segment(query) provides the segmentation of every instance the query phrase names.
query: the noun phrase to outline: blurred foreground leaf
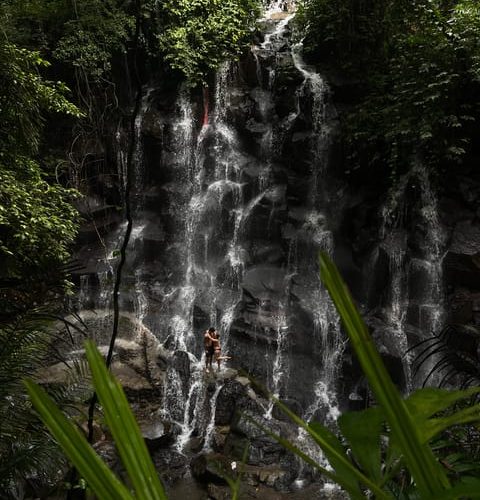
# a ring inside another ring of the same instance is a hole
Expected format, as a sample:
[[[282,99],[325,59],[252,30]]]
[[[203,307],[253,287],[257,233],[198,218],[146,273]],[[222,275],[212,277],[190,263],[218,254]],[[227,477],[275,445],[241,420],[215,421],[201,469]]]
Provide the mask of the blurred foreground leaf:
[[[35,407],[46,425],[62,447],[68,457],[83,476],[94,493],[102,500],[113,500],[138,498],[144,500],[161,500],[166,499],[164,491],[134,416],[129,406],[123,390],[112,374],[107,369],[100,353],[93,343],[88,341],[86,345],[87,358],[91,369],[94,386],[103,407],[106,421],[113,436],[120,456],[129,476],[135,492],[134,497],[96,453],[81,432],[63,415],[43,389],[31,381],[26,380],[25,384]]]

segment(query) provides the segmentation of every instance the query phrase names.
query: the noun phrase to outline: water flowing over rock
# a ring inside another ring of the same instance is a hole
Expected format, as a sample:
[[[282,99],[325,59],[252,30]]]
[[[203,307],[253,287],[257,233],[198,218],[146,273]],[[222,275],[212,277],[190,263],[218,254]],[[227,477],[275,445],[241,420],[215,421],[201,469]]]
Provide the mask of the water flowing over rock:
[[[366,406],[369,391],[341,331],[338,317],[318,275],[317,254],[320,249],[334,257],[363,309],[378,345],[396,383],[406,392],[419,384],[421,375],[414,376],[409,348],[446,323],[445,278],[468,287],[480,273],[480,228],[475,217],[452,221],[450,229],[442,223],[442,206],[428,172],[417,159],[409,172],[387,193],[374,193],[342,181],[333,158],[336,139],[337,115],[331,90],[321,73],[308,66],[302,56],[302,44],[292,38],[292,2],[271,2],[262,20],[263,34],[243,59],[220,66],[210,89],[198,92],[153,81],[143,88],[140,110],[135,121],[132,191],[131,195],[133,226],[120,295],[121,331],[115,347],[113,370],[136,400],[149,399],[143,426],[157,464],[168,468],[172,482],[182,476],[192,457],[193,476],[210,483],[211,498],[223,498],[223,487],[208,458],[230,463],[240,458],[246,442],[250,440],[248,482],[256,488],[272,487],[283,490],[308,483],[313,474],[250,421],[249,417],[293,440],[320,462],[325,460],[305,437],[236,370],[244,370],[306,420],[319,420],[334,428],[340,410]],[[112,292],[118,252],[126,225],[115,208],[122,203],[121,196],[102,188],[90,192],[80,207],[90,220],[82,230],[77,255],[84,267],[77,277],[80,287],[72,305],[102,349],[107,350],[112,318]],[[212,325],[218,329],[223,353],[233,357],[217,374],[204,372],[203,332]],[[120,126],[115,134],[112,171],[120,189],[125,185],[128,132]],[[480,321],[480,296],[469,296],[471,306],[465,314]],[[71,360],[82,353],[62,345],[62,353]],[[341,496],[327,485],[317,498]],[[57,375],[58,366],[43,374],[47,382]]]

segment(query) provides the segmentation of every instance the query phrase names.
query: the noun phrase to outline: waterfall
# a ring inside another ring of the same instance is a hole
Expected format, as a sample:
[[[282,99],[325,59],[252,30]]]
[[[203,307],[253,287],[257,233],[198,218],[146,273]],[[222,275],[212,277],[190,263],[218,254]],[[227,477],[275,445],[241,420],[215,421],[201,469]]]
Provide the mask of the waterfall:
[[[351,200],[345,201],[339,177],[330,162],[337,118],[328,81],[303,58],[303,45],[295,36],[293,2],[269,1],[260,24],[263,28],[245,59],[223,63],[202,90],[158,81],[144,88],[133,132],[135,143],[132,166],[132,228],[120,293],[120,336],[116,356],[117,368],[133,368],[141,387],[138,399],[148,398],[154,414],[170,424],[174,438],[172,452],[187,462],[195,451],[206,455],[221,448],[215,422],[225,424],[225,457],[239,435],[249,434],[231,414],[245,408],[269,426],[297,439],[295,445],[326,468],[330,467],[319,448],[302,429],[288,428],[274,405],[253,391],[238,370],[246,371],[307,422],[321,422],[335,432],[338,416],[356,396],[355,375],[341,372],[351,361],[344,353],[346,341],[334,306],[320,280],[317,260],[319,250],[329,254],[356,280],[361,253],[340,232]],[[366,287],[376,302],[368,318],[381,326],[375,333],[392,339],[383,352],[394,357],[405,377],[407,391],[418,385],[407,352],[417,337],[439,331],[444,320],[442,266],[445,238],[438,216],[437,200],[427,171],[418,162],[388,193],[379,216],[382,222],[368,263]],[[74,308],[87,318],[98,314],[96,325],[110,329],[114,272],[126,224],[116,209],[124,200],[128,130],[120,125],[115,130],[109,155],[119,190],[109,178],[102,187],[105,200],[98,194],[89,196],[90,211],[105,225],[88,229],[81,257],[88,256]],[[206,374],[203,331],[212,325],[218,330],[223,354],[232,357],[219,369]],[[150,339],[140,347],[151,350],[147,362],[156,376],[143,376],[140,356],[124,356],[125,345],[135,353],[137,339],[148,334]],[[300,485],[316,475],[312,469],[290,458],[285,459]],[[268,461],[276,452],[267,440],[253,438],[256,454],[250,464],[263,463],[262,446],[269,446]]]
[[[218,396],[224,384],[218,383],[213,394],[210,398],[210,407],[209,411],[210,415],[209,422],[206,429],[205,434],[203,451],[211,451],[211,442],[213,437],[213,433],[215,426],[216,404]]]
[[[323,419],[336,413],[337,372],[343,348],[336,313],[318,276],[317,254],[320,249],[333,254],[334,240],[328,212],[328,157],[334,112],[330,104],[330,91],[322,76],[302,60],[302,44],[291,44],[293,2],[269,2],[262,21],[266,25],[264,38],[251,48],[252,77],[249,83],[245,62],[226,62],[217,69],[214,85],[200,92],[181,86],[165,98],[156,83],[144,88],[139,113],[135,118],[132,172],[132,229],[120,298],[123,313],[134,319],[135,332],[149,330],[162,348],[161,416],[177,428],[176,450],[186,452],[192,435],[203,439],[204,452],[210,449],[214,429],[216,404],[225,380],[233,371],[222,368],[220,375],[205,377],[204,367],[203,329],[214,324],[219,332],[223,353],[232,355],[231,366],[254,372],[276,397],[296,400],[305,419]],[[103,261],[92,262],[95,273],[83,275],[76,305],[80,311],[91,304],[108,312],[111,306],[111,283],[126,222],[118,221],[102,240]],[[121,187],[126,185],[127,130],[118,125],[114,139],[115,174]],[[302,166],[288,155],[293,143],[302,151]],[[263,404],[266,418],[275,420],[274,405]]]
[[[81,275],[79,293],[72,303],[74,310],[79,311],[81,316],[83,311],[90,308],[92,304],[87,304],[87,298],[92,301],[95,308],[100,309],[104,315],[103,326],[107,328],[110,324],[110,317],[113,301],[112,293],[114,277],[114,268],[119,256],[118,250],[123,240],[127,224],[124,220],[105,236],[97,226],[93,214],[98,209],[107,204],[106,200],[91,197],[86,199],[86,211],[92,217],[96,235],[99,240],[102,251],[102,256],[94,261],[87,263],[96,271],[90,275]],[[133,227],[129,245],[130,249],[138,246],[144,226],[140,219],[140,213],[143,207],[143,180],[145,176],[142,136],[143,119],[149,108],[153,87],[144,88],[140,107],[134,123],[134,133],[135,147],[132,160],[133,172],[132,201],[132,212],[136,220]],[[118,125],[114,137],[117,180],[120,188],[120,200],[124,201],[127,173],[127,135],[124,129]],[[148,302],[142,287],[141,272],[137,271],[135,275],[135,289],[142,298],[142,306],[137,303],[137,307],[143,308],[141,314],[145,315]],[[140,225],[135,227],[135,223]]]
[[[198,366],[194,373],[193,379],[190,383],[190,387],[187,395],[179,400],[184,403],[183,414],[183,418],[180,425],[181,431],[177,439],[176,446],[178,451],[183,452],[188,443],[191,436],[199,422],[200,413],[204,406],[206,397],[204,383],[201,370]],[[176,397],[178,398],[181,394],[180,390],[177,390]],[[175,382],[171,385],[174,386]]]
[[[242,163],[242,153],[235,130],[228,124],[228,113],[230,93],[234,71],[231,64],[226,63],[217,71],[213,107],[208,122],[204,120],[201,128],[195,138],[192,104],[185,94],[181,95],[177,109],[178,117],[174,123],[175,137],[182,136],[171,144],[178,167],[188,174],[184,176],[188,187],[187,195],[175,206],[179,224],[185,230],[178,235],[183,239],[184,273],[180,278],[172,301],[166,312],[168,329],[173,337],[172,348],[188,352],[194,361],[190,364],[192,372],[187,394],[178,382],[179,374],[170,368],[171,377],[167,377],[164,399],[164,415],[179,423],[181,430],[177,443],[178,450],[184,450],[192,433],[203,424],[210,410],[210,424],[202,431],[207,450],[214,424],[215,400],[221,386],[218,386],[214,395],[207,398],[207,389],[203,371],[203,364],[199,358],[203,350],[203,334],[195,331],[193,312],[196,304],[208,312],[210,324],[218,325],[223,351],[227,354],[229,332],[236,305],[240,297],[240,285],[244,266],[242,249],[238,239],[244,217],[242,185],[239,181],[239,167]],[[217,223],[223,218],[228,225],[229,234],[220,234]],[[223,255],[218,253],[217,245],[220,239],[225,242]],[[208,411],[207,400],[213,405]]]
[[[412,354],[404,354],[411,346],[406,329],[407,321],[421,332],[419,340],[440,331],[444,320],[444,299],[442,265],[445,236],[444,231],[439,221],[437,202],[427,170],[418,161],[393,187],[382,210],[382,224],[379,237],[383,241],[382,245],[388,255],[390,272],[390,290],[386,309],[387,321],[392,328],[404,357],[404,370],[406,378],[406,389],[410,391],[421,383],[422,379],[429,370],[427,365],[414,381],[411,372]],[[413,252],[408,249],[411,236],[408,226],[414,219],[416,224],[421,224],[425,232],[422,239],[422,248]],[[409,203],[408,191],[415,191],[415,199]]]
[[[309,193],[309,205],[312,207],[305,220],[304,229],[309,234],[316,253],[319,249],[332,256],[334,247],[333,235],[328,229],[328,217],[324,210],[327,203],[327,190],[325,178],[328,166],[328,155],[332,132],[332,117],[327,118],[327,109],[330,97],[330,90],[321,75],[307,66],[302,57],[303,46],[301,42],[292,46],[291,53],[294,66],[303,77],[303,82],[297,91],[297,113],[301,110],[302,101],[310,99],[312,128],[311,153],[313,158],[311,172],[311,183]],[[343,351],[343,345],[337,313],[322,283],[318,279],[309,300],[308,307],[314,314],[314,336],[317,342],[315,348],[321,359],[321,369],[317,372],[312,404],[308,407],[303,416],[304,420],[309,421],[323,408],[328,422],[335,422],[328,415],[338,415],[335,385],[338,371],[338,363]]]
[[[271,390],[274,397],[278,399],[280,396],[280,391],[281,383],[285,383],[284,379],[288,371],[287,351],[288,337],[288,326],[287,319],[284,312],[284,308],[283,304],[279,304],[278,313],[274,318],[275,329],[276,333],[276,350],[272,370],[272,385]],[[271,419],[274,403],[271,402],[264,418]]]
[[[258,38],[247,60],[223,63],[217,70],[214,84],[202,91],[159,84],[144,89],[139,113],[134,122],[135,149],[133,157],[132,208],[133,225],[121,293],[122,314],[134,316],[136,328],[148,329],[158,343],[161,393],[161,416],[176,428],[176,451],[187,454],[192,436],[199,439],[205,453],[211,451],[215,428],[215,414],[228,378],[237,374],[223,365],[220,373],[206,374],[202,331],[212,325],[219,331],[223,354],[232,356],[228,366],[249,371],[276,397],[289,402],[305,421],[321,421],[333,429],[343,401],[338,395],[345,342],[334,306],[320,280],[317,262],[319,250],[335,257],[338,188],[329,161],[336,119],[329,86],[321,74],[304,60],[302,42],[292,42],[294,12],[289,1],[270,2],[262,19],[263,39]],[[408,328],[414,323],[425,332],[437,331],[443,320],[442,256],[444,237],[438,219],[438,205],[427,173],[419,164],[401,179],[386,199],[381,215],[380,241],[369,264],[372,275],[380,255],[387,256],[388,289],[382,297],[385,322],[396,337],[396,345],[404,354],[410,345]],[[93,306],[108,312],[111,307],[111,281],[125,224],[118,219],[102,233],[101,249],[89,255],[89,272],[81,277],[77,305],[78,311]],[[115,173],[121,186],[126,186],[126,131],[119,127],[115,134]],[[419,216],[425,230],[423,248],[412,251],[411,209]],[[303,432],[297,432],[299,447],[326,466],[326,460]],[[274,406],[259,400],[260,413],[274,425],[277,417]],[[416,207],[409,209],[405,199],[415,183]],[[414,385],[406,357],[403,365],[409,387]],[[311,472],[301,467],[298,478],[303,479]]]
[[[134,124],[135,146],[132,161],[133,170],[132,197],[132,211],[134,215],[138,215],[138,212],[143,209],[144,201],[143,197],[144,187],[145,172],[144,151],[142,137],[142,131],[144,118],[150,104],[150,98],[154,88],[147,88],[142,97],[138,114],[135,118]],[[121,156],[119,161],[122,161]],[[122,168],[120,164],[119,169]]]
[[[336,406],[332,406],[331,402],[337,397],[332,394],[327,384],[320,380],[315,385],[314,393],[315,397],[311,405],[308,407],[303,416],[303,420],[310,423],[320,411],[324,414],[323,423],[331,427],[335,428],[337,419],[340,415],[340,412]],[[327,460],[318,444],[313,440],[303,428],[299,428],[297,436],[297,446],[317,463],[326,468],[331,469],[330,465]],[[303,485],[305,472],[309,467],[301,460],[299,460],[299,469],[296,480],[298,485]]]
[[[258,87],[251,92],[258,102],[259,144],[255,166],[258,170],[256,189],[245,190],[245,168],[252,164],[251,154],[246,152],[231,116],[233,101],[238,92],[239,73],[236,64],[225,63],[217,71],[207,123],[204,119],[201,129],[195,134],[192,107],[185,94],[180,97],[174,131],[182,137],[170,143],[177,167],[188,173],[186,196],[176,204],[176,213],[183,232],[177,232],[183,238],[184,274],[178,281],[165,315],[168,328],[174,339],[171,348],[189,352],[199,362],[193,362],[188,392],[180,385],[172,368],[167,379],[164,401],[165,414],[179,423],[182,430],[176,445],[183,450],[190,435],[209,414],[209,423],[203,434],[207,450],[214,421],[214,406],[220,387],[216,386],[214,395],[205,399],[206,389],[202,374],[200,332],[194,332],[194,308],[199,307],[208,314],[209,321],[218,327],[224,352],[238,347],[229,334],[242,296],[242,284],[246,270],[251,266],[249,250],[245,246],[245,237],[258,213],[266,210],[265,229],[267,237],[275,231],[277,212],[283,209],[285,190],[274,185],[277,154],[294,119],[293,113],[281,125],[276,124],[273,96],[277,79],[276,66],[282,63],[276,52],[286,43],[287,29],[293,16],[291,12],[272,25],[263,42],[252,50],[257,63],[256,74]],[[322,219],[322,228],[326,223],[316,199],[317,176],[327,168],[324,152],[327,147],[325,104],[328,94],[327,87],[316,73],[309,70],[301,59],[299,46],[288,52],[303,81],[296,95],[297,102],[309,95],[314,103],[311,115],[313,134],[311,145],[312,166],[311,175],[313,180],[307,202],[311,208],[300,231],[315,242],[307,255],[314,263],[316,250],[331,245],[331,232],[314,227],[317,221]],[[271,339],[266,354],[269,389],[278,397],[283,397],[290,373],[289,354],[291,281],[296,271],[304,265],[297,257],[288,264],[282,295],[264,300],[258,310],[259,323]],[[333,385],[334,344],[329,337],[337,334],[330,304],[323,294],[316,305],[303,297],[303,303],[309,308],[314,307],[314,324],[322,324],[320,336],[323,366],[312,378],[328,376],[329,391]],[[266,14],[283,12],[280,2]],[[264,65],[264,58],[274,54],[273,64]],[[317,277],[309,286],[318,287],[319,281]],[[311,380],[313,394],[318,383]],[[267,416],[271,417],[273,407],[267,408]],[[268,75],[263,88],[263,73]],[[213,406],[208,411],[207,399]]]

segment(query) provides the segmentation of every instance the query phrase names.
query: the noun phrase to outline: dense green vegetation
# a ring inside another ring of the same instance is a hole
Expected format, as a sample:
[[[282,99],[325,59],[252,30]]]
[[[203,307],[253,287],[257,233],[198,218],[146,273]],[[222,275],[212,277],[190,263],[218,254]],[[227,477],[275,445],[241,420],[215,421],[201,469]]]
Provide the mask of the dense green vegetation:
[[[191,86],[206,85],[212,72],[225,60],[239,55],[246,47],[258,13],[258,0],[4,0],[0,6],[0,340],[0,484],[1,491],[14,490],[16,482],[43,471],[50,480],[63,459],[55,453],[56,447],[36,419],[19,380],[36,372],[48,347],[48,324],[42,320],[52,314],[69,284],[65,270],[80,219],[71,201],[79,194],[69,187],[72,169],[83,180],[87,154],[105,162],[111,116],[129,121],[134,91],[153,76],[178,82],[184,78]],[[298,17],[308,56],[312,62],[325,62],[355,84],[357,91],[343,119],[349,168],[388,165],[393,173],[407,169],[414,154],[438,169],[471,160],[476,152],[474,138],[479,131],[476,119],[480,106],[480,7],[475,0],[361,0],[304,0]],[[319,426],[312,426],[313,434],[328,436],[320,442],[331,441],[340,484],[357,494],[365,486],[382,493],[386,483],[393,489],[398,470],[428,492],[429,478],[415,457],[422,453],[431,472],[438,480],[439,490],[450,487],[449,479],[426,444],[432,413],[417,411],[416,417],[426,433],[410,444],[390,419],[396,404],[408,422],[414,411],[386,391],[382,411],[373,412],[378,439],[374,449],[355,448],[355,437],[347,436],[359,419],[342,429],[355,454],[356,465],[345,455],[343,445]],[[388,422],[398,442],[392,453],[393,467],[380,470],[380,426]],[[477,414],[469,407],[440,424],[477,419]],[[438,401],[446,399],[445,393],[435,393],[435,411],[444,408]],[[60,130],[55,121],[60,119],[67,132],[56,137],[52,131]],[[66,447],[82,437],[65,437]],[[364,459],[370,453],[375,453],[375,465]],[[97,375],[96,384],[100,387],[107,375]],[[131,434],[123,428],[120,440]],[[151,474],[150,462],[142,473]],[[424,403],[418,395],[416,409]],[[118,489],[129,498],[125,486]],[[137,438],[132,447],[141,447]],[[73,141],[76,146],[66,155]],[[133,484],[138,477],[131,472]],[[90,349],[91,360],[97,355]],[[162,489],[155,483],[153,491]]]
[[[63,173],[51,159],[41,153],[44,124],[49,116],[61,114],[79,117],[81,111],[67,99],[68,89],[61,83],[50,81],[41,74],[49,65],[38,52],[20,47],[6,38],[5,30],[0,36],[0,342],[0,422],[0,491],[7,497],[23,486],[28,478],[36,477],[39,484],[47,484],[56,477],[64,460],[56,445],[38,422],[26,397],[20,381],[25,375],[34,373],[41,365],[48,342],[46,315],[52,314],[68,283],[63,267],[69,259],[69,248],[76,235],[78,215],[71,202],[76,193],[56,181]],[[48,304],[48,310],[41,308]]]
[[[448,167],[463,161],[474,153],[475,139],[478,129],[476,118],[480,109],[480,5],[474,0],[403,0],[394,2],[387,0],[359,1],[354,0],[304,0],[299,17],[301,29],[304,33],[306,50],[312,61],[326,62],[351,82],[356,94],[350,110],[344,117],[344,129],[349,168],[361,166],[388,166],[395,171],[406,170],[414,154],[436,168]]]
[[[59,472],[65,467],[65,460],[53,439],[48,434],[32,410],[30,402],[26,396],[21,381],[24,376],[33,376],[42,363],[48,337],[44,323],[23,317],[17,319],[16,323],[0,327],[0,409],[0,498],[16,498],[15,494],[29,480],[35,478],[39,486],[60,480]]]
[[[151,64],[166,63],[172,68],[179,69],[192,85],[201,82],[223,61],[240,54],[248,42],[259,12],[259,2],[255,0],[206,0],[158,2],[154,0],[86,0],[79,2],[64,0],[6,0],[0,11],[7,24],[4,28],[10,38],[26,46],[32,46],[39,49],[53,61],[65,64],[91,81],[102,82],[111,77],[112,61],[120,62],[119,56],[126,53],[131,46],[134,36],[136,17],[140,20],[142,35],[140,42],[145,55]]]
[[[0,97],[0,257],[3,264],[1,274],[2,280],[13,280],[19,283],[31,282],[42,278],[68,259],[68,248],[76,233],[76,212],[70,203],[74,193],[56,182],[54,173],[39,152],[43,124],[47,114],[57,112],[78,116],[80,111],[65,98],[66,88],[63,84],[50,82],[39,75],[40,68],[49,66],[38,53],[22,49],[4,39],[0,47],[0,72],[1,76]],[[14,301],[19,307],[18,295],[10,296],[8,287],[2,289],[2,315],[6,314],[13,306]]]
[[[159,4],[158,20],[166,27],[157,34],[160,49],[165,55],[165,59],[174,68],[180,69],[190,82],[205,81],[209,74],[223,61],[241,54],[258,17],[258,0],[169,0]]]

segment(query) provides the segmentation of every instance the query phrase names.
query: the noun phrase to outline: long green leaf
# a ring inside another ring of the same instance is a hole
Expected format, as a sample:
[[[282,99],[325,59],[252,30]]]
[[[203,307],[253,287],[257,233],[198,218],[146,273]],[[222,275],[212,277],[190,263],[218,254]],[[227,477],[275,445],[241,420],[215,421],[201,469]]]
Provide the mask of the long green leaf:
[[[436,500],[463,499],[475,499],[480,498],[480,479],[472,477],[464,477],[456,484],[449,490],[445,492],[441,495],[434,500]]]
[[[246,413],[245,416],[249,421],[274,439],[285,448],[300,458],[306,463],[317,470],[322,474],[339,485],[355,499],[366,498],[362,495],[359,496],[357,488],[352,489],[350,483],[344,479],[341,475],[335,474],[323,467],[296,446],[293,443],[261,425],[260,423],[249,416]],[[384,495],[385,499],[389,497]]]
[[[377,484],[381,483],[381,462],[380,437],[384,420],[384,414],[379,407],[353,412],[348,412],[341,415],[338,420],[339,427],[342,434],[347,440],[351,448],[354,457],[362,468]]]
[[[333,459],[337,465],[340,464],[343,470],[348,470],[351,475],[359,482],[371,490],[376,496],[379,499],[389,498],[387,494],[378,487],[371,479],[366,476],[351,463],[344,453],[339,451],[338,447],[333,445],[331,441],[326,439],[316,432],[315,428],[318,429],[321,424],[316,423],[313,427],[309,425],[288,408],[287,406],[270,394],[270,399],[295,423],[300,427],[307,431],[307,432],[321,448],[329,459]],[[350,489],[349,492],[351,495],[354,490]],[[340,484],[344,487],[344,484]]]
[[[144,500],[162,500],[166,499],[164,491],[135,418],[130,408],[122,387],[107,369],[101,355],[93,342],[87,341],[86,346],[87,358],[89,362],[96,391],[103,407],[106,421],[115,441],[120,456],[129,476],[136,493],[136,498]]]
[[[421,427],[420,431],[425,442],[427,442],[444,430],[455,425],[460,425],[470,423],[474,423],[480,421],[480,406],[478,405],[472,407],[466,408],[449,416],[431,419],[427,420]]]
[[[133,500],[133,497],[124,486],[96,453],[81,433],[63,414],[43,389],[31,381],[25,380],[24,382],[33,404],[43,421],[62,448],[67,456],[75,466],[99,499],[106,500]]]
[[[357,475],[352,472],[352,468],[355,467],[350,461],[345,452],[345,450],[338,438],[327,428],[318,422],[310,422],[308,425],[322,440],[330,445],[330,447],[336,450],[337,454],[333,455],[328,448],[322,448],[326,457],[338,476],[340,476],[350,487],[349,491],[356,491],[355,498],[363,498]],[[341,456],[344,460],[338,460],[338,456]]]
[[[393,435],[398,443],[410,472],[414,478],[420,494],[424,498],[436,498],[450,487],[447,477],[428,446],[422,443],[413,419],[398,391],[391,379],[379,354],[376,349],[366,326],[358,312],[351,296],[336,267],[323,251],[319,256],[321,277],[336,307],[361,365],[362,369],[379,404],[383,409]]]
[[[437,388],[424,388],[416,391],[405,400],[408,409],[415,418],[428,418],[437,413],[449,407],[454,403],[460,400],[465,399],[480,392],[480,387],[475,387],[464,390],[450,391]]]
[[[435,414],[444,410],[459,400],[465,399],[480,392],[480,387],[475,387],[464,390],[450,391],[434,388],[427,388],[419,390],[412,394],[406,401],[407,406],[415,420],[419,434],[423,442],[427,442],[444,430],[451,426],[475,422],[480,420],[480,404],[470,406],[452,414],[435,418],[428,418]]]

